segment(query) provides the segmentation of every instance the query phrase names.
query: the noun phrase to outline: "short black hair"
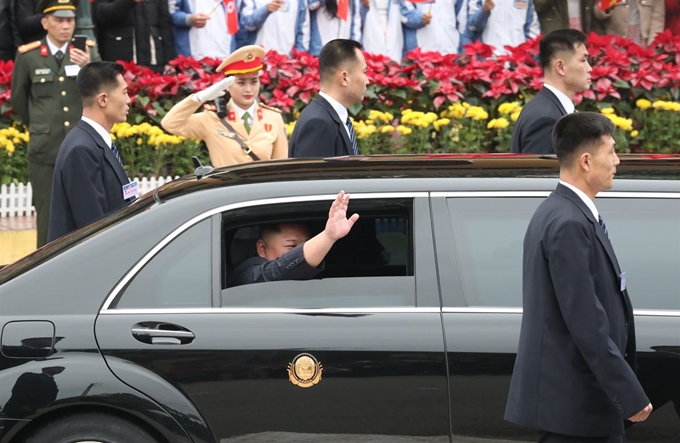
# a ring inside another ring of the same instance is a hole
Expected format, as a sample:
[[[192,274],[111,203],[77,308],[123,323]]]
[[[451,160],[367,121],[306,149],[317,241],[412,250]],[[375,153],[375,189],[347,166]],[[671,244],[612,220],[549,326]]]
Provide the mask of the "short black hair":
[[[303,222],[293,221],[290,222],[272,223],[264,224],[259,227],[259,238],[263,238],[268,235],[280,234],[282,230],[282,227],[290,225],[304,227],[309,235],[309,226]]]
[[[611,136],[615,130],[615,126],[611,120],[603,114],[591,112],[578,112],[563,116],[555,125],[552,132],[552,143],[560,165],[569,165],[580,151],[585,150],[589,150],[596,147],[601,143],[602,137]]]
[[[539,63],[544,71],[548,68],[555,55],[560,52],[574,52],[577,45],[580,44],[587,45],[587,36],[581,31],[574,29],[560,29],[551,32],[546,35],[540,40],[539,47]]]
[[[332,76],[348,62],[358,62],[356,50],[362,51],[363,45],[355,40],[345,39],[336,39],[330,41],[323,46],[319,55],[319,67],[320,79],[323,84],[324,80]]]
[[[105,61],[91,62],[82,67],[77,76],[77,87],[84,107],[90,106],[97,95],[102,92],[114,88],[118,85],[118,75],[124,75],[124,69],[122,65],[117,63]]]

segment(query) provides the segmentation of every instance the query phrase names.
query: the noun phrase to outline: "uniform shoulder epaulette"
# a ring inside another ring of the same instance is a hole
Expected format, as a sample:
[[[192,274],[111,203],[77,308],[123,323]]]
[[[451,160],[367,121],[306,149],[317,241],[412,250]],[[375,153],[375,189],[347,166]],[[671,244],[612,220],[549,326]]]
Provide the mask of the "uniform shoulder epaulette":
[[[86,40],[86,45],[90,47],[94,47],[96,46],[96,42],[93,40],[90,39]]]
[[[282,113],[283,111],[277,108],[266,105],[262,103],[259,103],[259,106],[262,108],[279,113]]]
[[[39,40],[26,44],[22,45],[18,47],[18,51],[22,54],[37,48],[41,46],[41,41]]]

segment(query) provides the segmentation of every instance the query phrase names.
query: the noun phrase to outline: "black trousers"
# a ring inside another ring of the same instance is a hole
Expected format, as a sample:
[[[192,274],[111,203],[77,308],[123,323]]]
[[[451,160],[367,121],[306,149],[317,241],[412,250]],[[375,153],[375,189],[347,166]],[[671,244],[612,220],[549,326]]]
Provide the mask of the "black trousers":
[[[540,443],[625,443],[626,441],[625,435],[610,437],[583,437],[563,435],[545,431],[540,431],[540,437],[538,441]]]

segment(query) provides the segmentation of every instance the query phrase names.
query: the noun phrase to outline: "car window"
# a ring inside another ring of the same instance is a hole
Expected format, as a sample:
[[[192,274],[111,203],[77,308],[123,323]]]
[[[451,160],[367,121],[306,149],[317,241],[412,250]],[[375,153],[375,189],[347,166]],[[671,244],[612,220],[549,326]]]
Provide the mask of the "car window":
[[[461,277],[468,305],[477,306],[522,307],[522,270],[523,240],[530,218],[543,198],[449,198],[448,204],[455,241],[454,252],[460,264]],[[677,225],[680,218],[680,199],[608,198],[604,196],[596,200],[598,210],[605,220],[620,266],[626,273],[628,290],[635,309],[680,309],[680,300],[677,289],[680,285],[680,274],[677,267],[680,262],[680,230]]]
[[[661,309],[680,310],[680,296],[678,296],[680,283],[680,199],[612,198],[598,198],[596,203],[600,214],[604,219],[622,271],[626,272],[626,283],[634,309]]]
[[[270,281],[232,287],[229,277],[223,279],[222,305],[296,308],[415,306],[415,285],[413,255],[412,216],[412,200],[357,200],[350,201],[349,213],[359,212],[360,217],[348,236],[336,242],[324,261],[324,269],[312,279],[303,281]],[[223,213],[225,240],[226,274],[241,269],[242,262],[257,256],[256,245],[260,225],[281,222],[304,222],[309,228],[311,237],[320,232],[325,226],[330,201],[289,204],[252,208],[244,213]],[[234,220],[239,218],[249,222],[245,225],[234,224]]]
[[[451,253],[456,254],[460,267],[461,277],[468,305],[477,306],[520,307],[522,303],[522,270],[523,238],[530,219],[543,198],[449,198],[447,201],[453,230],[455,247],[451,249]]]
[[[211,307],[211,219],[207,219],[189,228],[168,244],[147,263],[130,282],[122,293],[114,307],[120,309],[143,308]]]

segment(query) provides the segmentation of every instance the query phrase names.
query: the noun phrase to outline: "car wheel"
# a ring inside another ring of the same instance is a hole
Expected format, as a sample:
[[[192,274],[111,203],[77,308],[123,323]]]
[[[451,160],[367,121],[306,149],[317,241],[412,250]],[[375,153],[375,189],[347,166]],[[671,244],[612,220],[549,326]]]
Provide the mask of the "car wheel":
[[[141,443],[159,443],[150,434],[135,424],[115,416],[98,413],[88,413],[69,416],[45,423],[26,439],[26,443],[126,443],[130,442]]]

